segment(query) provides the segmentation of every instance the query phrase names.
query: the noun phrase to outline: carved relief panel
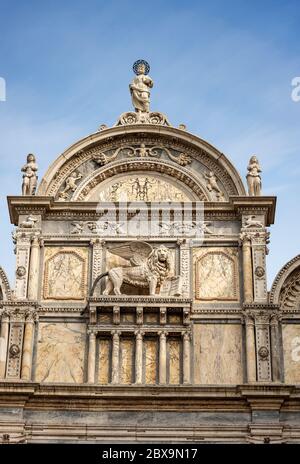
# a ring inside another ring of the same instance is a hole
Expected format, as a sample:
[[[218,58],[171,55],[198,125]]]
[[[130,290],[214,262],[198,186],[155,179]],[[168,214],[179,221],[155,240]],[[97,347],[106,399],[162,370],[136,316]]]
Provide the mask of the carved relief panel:
[[[194,249],[193,259],[194,263],[194,296],[196,300],[207,301],[239,301],[239,286],[238,263],[238,249],[227,247],[214,247],[208,248],[204,247]]]
[[[85,352],[86,330],[85,324],[73,323],[40,323],[38,336],[36,368],[35,377],[36,381],[45,382],[58,382],[81,383],[84,381],[84,362]]]
[[[169,337],[167,343],[167,348],[168,370],[168,378],[169,384],[180,384],[182,375],[181,369],[182,347],[181,339],[177,337]]]
[[[43,298],[46,300],[85,300],[87,293],[87,276],[88,254],[88,250],[83,248],[59,247],[50,247],[45,250],[44,276],[43,293]]]
[[[158,338],[152,337],[145,337],[144,346],[144,371],[145,384],[156,384],[158,380]]]
[[[283,324],[282,329],[283,342],[284,364],[284,377],[286,383],[295,384],[293,383],[300,384],[300,325],[298,319],[297,323],[289,324]]]
[[[118,201],[192,201],[194,197],[191,193],[187,191],[186,187],[180,189],[166,176],[160,177],[137,172],[134,176],[120,176],[117,180],[115,179],[105,184],[100,184],[99,187],[93,190],[88,198],[89,201],[104,201],[102,202]]]
[[[8,353],[7,370],[6,377],[9,379],[18,378],[20,377],[21,363],[21,357],[23,340],[24,326],[23,322],[12,322],[11,324],[9,338],[9,346]]]

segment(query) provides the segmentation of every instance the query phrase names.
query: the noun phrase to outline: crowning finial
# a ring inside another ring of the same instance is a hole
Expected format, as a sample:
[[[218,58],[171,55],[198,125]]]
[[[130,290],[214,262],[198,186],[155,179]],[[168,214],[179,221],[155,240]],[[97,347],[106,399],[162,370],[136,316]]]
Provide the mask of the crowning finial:
[[[149,113],[150,109],[150,90],[153,86],[153,82],[151,78],[147,75],[150,69],[149,65],[146,61],[142,60],[138,60],[133,64],[133,69],[136,75],[129,87],[132,99],[132,102],[136,112],[139,113]]]

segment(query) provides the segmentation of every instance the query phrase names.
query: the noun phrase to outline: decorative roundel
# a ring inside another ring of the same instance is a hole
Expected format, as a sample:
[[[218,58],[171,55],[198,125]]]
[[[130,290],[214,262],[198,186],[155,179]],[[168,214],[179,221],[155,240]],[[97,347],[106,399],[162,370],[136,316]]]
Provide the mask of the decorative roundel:
[[[148,74],[150,70],[150,66],[148,62],[144,60],[140,59],[141,60],[137,60],[133,65],[133,70],[136,75],[140,74],[138,72],[139,65],[143,64],[145,67],[145,73],[143,74],[147,75]]]

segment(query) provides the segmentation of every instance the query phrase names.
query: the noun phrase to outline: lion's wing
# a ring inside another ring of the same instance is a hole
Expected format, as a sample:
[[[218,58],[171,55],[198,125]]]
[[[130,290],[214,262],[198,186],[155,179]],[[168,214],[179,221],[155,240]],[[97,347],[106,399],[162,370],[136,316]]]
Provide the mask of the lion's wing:
[[[151,245],[145,242],[130,242],[123,245],[111,248],[109,251],[114,254],[130,261],[134,266],[143,264],[150,254],[153,249]]]

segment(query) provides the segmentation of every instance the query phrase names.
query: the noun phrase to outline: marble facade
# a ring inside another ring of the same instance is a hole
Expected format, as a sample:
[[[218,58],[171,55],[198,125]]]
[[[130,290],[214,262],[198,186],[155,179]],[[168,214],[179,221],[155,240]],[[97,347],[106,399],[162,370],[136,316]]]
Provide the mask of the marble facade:
[[[15,227],[16,277],[13,289],[0,267],[0,438],[8,433],[11,441],[42,442],[72,442],[131,441],[247,443],[264,442],[300,442],[300,412],[299,391],[300,373],[300,256],[296,257],[281,270],[268,293],[266,269],[270,226],[274,223],[276,198],[261,195],[258,159],[248,165],[248,196],[240,176],[227,158],[214,147],[183,129],[172,127],[163,113],[126,112],[121,115],[114,127],[106,127],[68,148],[50,167],[36,190],[24,188],[24,195],[8,197],[11,221]]]

